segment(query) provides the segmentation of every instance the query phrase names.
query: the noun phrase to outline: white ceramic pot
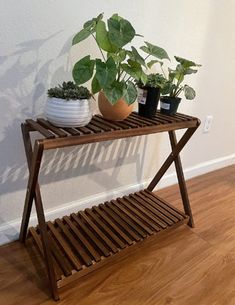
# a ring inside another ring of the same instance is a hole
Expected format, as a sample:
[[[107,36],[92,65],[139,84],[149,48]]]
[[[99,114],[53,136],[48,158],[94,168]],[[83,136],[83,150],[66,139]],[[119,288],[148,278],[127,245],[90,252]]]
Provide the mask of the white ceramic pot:
[[[46,105],[45,111],[45,115],[49,122],[56,126],[61,127],[79,127],[87,125],[90,121],[92,117],[92,112],[91,108],[90,101],[86,99],[78,100],[67,100],[56,98],[48,98]]]

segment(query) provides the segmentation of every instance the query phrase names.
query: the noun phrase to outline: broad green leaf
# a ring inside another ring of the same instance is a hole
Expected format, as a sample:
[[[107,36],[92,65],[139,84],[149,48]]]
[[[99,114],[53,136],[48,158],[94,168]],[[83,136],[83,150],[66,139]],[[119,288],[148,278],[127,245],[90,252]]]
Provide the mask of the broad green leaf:
[[[186,99],[191,100],[193,100],[195,98],[196,94],[195,90],[191,87],[187,85],[184,86],[184,91]]]
[[[75,35],[72,41],[72,45],[74,45],[84,40],[91,35],[94,31],[95,30],[89,30],[86,28],[83,29]]]
[[[117,70],[116,65],[113,58],[111,57],[110,56],[106,62],[103,62],[99,59],[96,60],[96,77],[101,87],[104,88],[108,87],[113,83],[116,78]]]
[[[157,60],[152,60],[148,63],[147,64],[148,68],[150,68],[151,69],[154,64],[159,63],[162,67],[163,63],[164,62]]]
[[[188,74],[192,74],[197,73],[197,70],[196,70],[189,68],[187,69],[186,69],[184,73],[185,75]]]
[[[146,53],[153,56],[158,58],[161,59],[167,59],[171,60],[170,59],[167,53],[163,48],[159,47],[147,42],[145,42],[146,46],[143,46],[139,49],[141,49]]]
[[[135,35],[135,31],[130,22],[122,18],[115,14],[115,15],[108,19],[108,27],[109,31],[108,34],[110,42],[114,45],[119,48],[121,48],[128,43],[133,39]]]
[[[126,57],[127,51],[125,50],[120,50],[120,52],[114,53],[109,53],[108,52],[107,57],[111,57],[110,56],[114,59],[115,63],[119,64],[120,63],[124,61]]]
[[[83,28],[90,28],[95,27],[95,26],[98,22],[98,21],[103,19],[103,13],[102,13],[97,16],[98,17],[93,18],[90,20],[84,23]]]
[[[146,84],[148,79],[147,75],[143,72],[142,73],[140,79],[143,85],[145,85]]]
[[[126,87],[125,92],[123,97],[128,105],[129,105],[135,102],[135,101],[137,97],[137,91],[136,87],[132,82],[128,81]]]
[[[82,84],[86,82],[92,77],[94,68],[95,61],[90,59],[90,55],[86,56],[80,60],[75,64],[72,72],[74,81],[78,85]]]
[[[128,60],[128,64],[125,63],[121,65],[122,69],[128,74],[137,80],[140,80],[143,72],[141,65],[137,62],[134,61],[130,59]]]
[[[132,48],[131,46],[132,52],[130,52],[130,55],[129,55],[131,59],[136,61],[143,66],[147,66],[145,65],[145,61],[144,59],[138,52],[136,48],[132,46]]]
[[[105,22],[101,20],[99,20],[96,27],[96,38],[97,42],[101,49],[102,49],[107,52],[111,52],[111,53],[116,51],[118,49],[113,45],[112,45],[109,39],[107,30],[106,29]]]
[[[124,82],[119,82],[115,81],[108,87],[104,88],[104,91],[105,95],[111,104],[114,105],[119,99],[123,97],[124,94],[125,84]]]
[[[91,86],[93,95],[94,94],[95,94],[101,90],[101,87],[96,77],[96,74],[95,74],[92,81]]]
[[[196,67],[197,65],[197,67],[201,66],[200,64],[196,64],[195,62],[189,60],[176,56],[173,57],[176,59],[177,63],[178,62],[183,66],[186,68],[192,67]]]

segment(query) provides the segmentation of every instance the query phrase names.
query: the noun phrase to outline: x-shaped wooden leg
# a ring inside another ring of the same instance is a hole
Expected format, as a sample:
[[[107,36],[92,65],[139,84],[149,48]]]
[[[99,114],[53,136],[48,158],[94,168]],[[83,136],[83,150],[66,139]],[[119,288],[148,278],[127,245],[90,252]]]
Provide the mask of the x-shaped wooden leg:
[[[25,242],[26,238],[30,215],[32,207],[33,200],[34,198],[38,221],[42,244],[44,254],[44,258],[47,270],[49,280],[51,287],[52,296],[55,300],[59,299],[58,289],[57,287],[54,266],[53,268],[52,255],[50,245],[48,240],[47,229],[40,191],[40,187],[38,183],[38,177],[42,158],[43,152],[43,146],[36,140],[33,151],[32,148],[29,131],[26,124],[21,124],[24,143],[25,149],[29,171],[29,177],[25,202],[20,234],[20,241]]]
[[[188,128],[178,143],[177,144],[175,133],[174,131],[170,131],[169,134],[171,143],[172,151],[163,164],[147,188],[151,192],[156,186],[173,162],[175,162],[176,169],[178,181],[182,198],[183,203],[185,212],[185,214],[189,216],[190,218],[188,225],[192,227],[194,226],[193,218],[188,197],[186,185],[184,177],[180,158],[179,154],[191,137],[198,127],[193,127],[195,128]]]

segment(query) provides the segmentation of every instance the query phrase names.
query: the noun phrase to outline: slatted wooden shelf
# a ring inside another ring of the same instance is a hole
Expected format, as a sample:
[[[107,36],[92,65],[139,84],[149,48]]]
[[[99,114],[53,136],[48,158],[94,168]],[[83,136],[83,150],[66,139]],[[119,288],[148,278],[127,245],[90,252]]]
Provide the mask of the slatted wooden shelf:
[[[171,205],[148,190],[145,190],[106,202],[80,212],[65,216],[61,219],[57,219],[53,222],[46,222],[52,254],[56,272],[58,288],[77,278],[104,264],[109,258],[146,239],[161,232],[184,223],[188,220],[187,216]],[[29,228],[29,234],[34,240],[41,254],[43,254],[39,228]]]
[[[56,127],[44,119],[40,118],[36,120],[28,119],[26,122],[31,131],[37,131],[44,137],[39,141],[44,144],[44,149],[50,149],[68,146],[111,140],[121,138],[130,137],[179,129],[194,127],[199,125],[198,119],[187,115],[177,113],[177,114],[171,116],[167,116],[157,112],[156,116],[150,119],[138,115],[137,113],[133,112],[128,118],[123,121],[119,122],[110,121],[105,119],[99,115],[95,115],[87,126],[75,128],[60,128]]]
[[[25,243],[27,235],[36,243],[38,250],[44,259],[52,295],[55,300],[59,299],[58,288],[102,266],[110,261],[125,255],[142,242],[179,225],[186,223],[193,228],[194,224],[179,154],[201,123],[197,118],[183,114],[178,113],[172,116],[166,116],[159,112],[150,119],[143,117],[134,112],[126,119],[119,122],[109,121],[98,115],[94,116],[89,124],[83,127],[73,128],[59,128],[42,118],[34,119],[28,119],[21,125],[25,149],[29,170],[29,175],[20,235],[20,240]],[[64,147],[157,133],[168,132],[172,150],[148,186],[145,190],[106,202],[80,212],[65,216],[52,222],[46,222],[38,178],[44,150],[60,148]],[[172,163],[175,163],[176,171],[185,214],[181,212],[153,193],[154,189]],[[28,229],[30,215],[34,199],[38,221],[38,227]],[[177,142],[175,130],[186,129],[181,139]],[[41,135],[36,138],[32,147],[31,132],[37,132]]]

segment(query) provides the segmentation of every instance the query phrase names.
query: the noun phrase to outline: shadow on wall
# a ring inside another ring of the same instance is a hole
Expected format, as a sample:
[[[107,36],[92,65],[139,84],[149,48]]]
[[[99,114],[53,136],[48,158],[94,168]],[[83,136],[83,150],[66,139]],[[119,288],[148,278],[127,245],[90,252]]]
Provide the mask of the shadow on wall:
[[[67,40],[63,47],[50,53],[51,59],[43,62],[42,56],[49,47],[53,45],[55,39],[60,35],[60,31],[44,39],[37,39],[21,43],[16,46],[16,51],[9,55],[4,56],[0,56],[1,69],[0,78],[0,98],[4,111],[1,115],[0,126],[0,194],[10,193],[19,190],[25,189],[27,181],[28,173],[20,128],[20,123],[29,117],[35,117],[42,114],[46,98],[46,91],[49,86],[56,84],[66,79],[71,79],[71,72],[68,66],[68,54],[71,44],[71,38]],[[143,161],[139,155],[139,147],[142,141],[146,146],[146,139],[136,138],[115,141],[111,146],[111,142],[98,143],[67,149],[46,152],[43,161],[41,174],[41,182],[45,183],[88,174],[94,172],[107,169],[113,169],[111,173],[101,172],[99,181],[95,182],[105,187],[104,183],[107,179],[117,186],[121,185],[117,180],[120,166],[123,162],[136,164],[136,172],[137,178],[140,182],[142,173]],[[112,177],[106,177],[110,174]]]

